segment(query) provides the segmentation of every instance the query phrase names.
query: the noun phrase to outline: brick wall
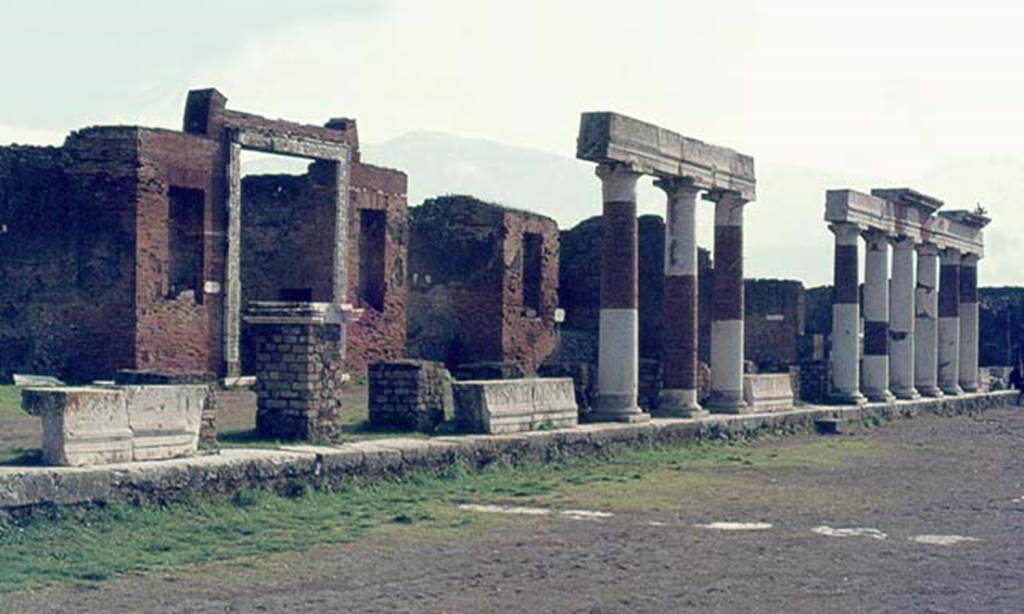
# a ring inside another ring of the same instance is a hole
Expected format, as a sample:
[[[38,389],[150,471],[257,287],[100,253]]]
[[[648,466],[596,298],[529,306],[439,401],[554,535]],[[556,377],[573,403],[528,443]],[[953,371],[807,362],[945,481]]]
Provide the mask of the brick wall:
[[[488,203],[466,196],[450,196],[432,199],[410,210],[408,341],[407,350],[409,356],[443,362],[449,366],[477,362],[509,362],[530,374],[555,348],[554,312],[558,304],[558,263],[559,253],[557,225],[549,218]],[[537,284],[535,304],[529,306],[524,282],[529,273]],[[533,248],[535,258],[528,257],[524,239],[528,232],[536,238]]]
[[[445,420],[446,415],[453,415],[452,403],[451,376],[441,363],[417,360],[402,360],[372,364],[369,369],[369,421],[376,428],[431,432]]]

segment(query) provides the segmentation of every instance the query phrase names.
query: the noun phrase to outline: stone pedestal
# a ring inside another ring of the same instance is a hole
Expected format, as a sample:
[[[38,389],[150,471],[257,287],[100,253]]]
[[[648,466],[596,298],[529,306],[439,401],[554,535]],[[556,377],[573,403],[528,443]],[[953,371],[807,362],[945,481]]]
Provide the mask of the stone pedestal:
[[[344,372],[345,344],[344,325],[356,313],[348,308],[325,303],[254,302],[249,304],[245,316],[246,331],[254,351],[252,370],[257,379],[255,390],[258,399],[257,430],[262,437],[316,441],[333,441],[341,435],[342,394],[346,379]]]
[[[927,243],[918,246],[917,283],[915,293],[915,357],[914,361],[915,387],[921,395],[938,399],[944,395],[937,382],[938,362],[938,247]]]
[[[944,249],[941,254],[939,299],[938,304],[939,317],[938,328],[938,385],[946,395],[956,395],[964,392],[959,385],[960,320],[959,315],[960,253],[954,249]]]
[[[447,413],[451,413],[452,402],[451,376],[441,363],[418,360],[402,360],[372,364],[369,369],[369,419],[372,426],[387,429],[431,432],[444,421]]]
[[[550,428],[570,428],[578,425],[578,408],[575,401],[573,382],[570,378],[548,379],[531,378],[515,380],[465,381],[453,383],[453,393],[457,426],[463,432],[494,434],[521,432]]]
[[[588,418],[593,421],[641,422],[649,419],[649,415],[642,412],[638,404],[639,356],[638,287],[638,234],[636,212],[636,184],[640,175],[623,165],[603,165],[598,166],[597,173],[602,182],[603,201],[601,283],[601,307],[599,319],[598,393],[594,408]]]
[[[872,230],[864,234],[866,244],[864,298],[863,392],[871,402],[890,402],[895,399],[889,388],[889,290],[888,267],[889,237],[882,232]]]
[[[743,396],[744,332],[743,229],[743,207],[747,202],[731,191],[708,195],[715,203],[715,226],[711,347],[711,363],[712,385],[711,395],[706,404],[710,410],[720,413],[741,413],[747,408]]]
[[[834,283],[832,313],[831,389],[830,400],[838,404],[864,404],[866,400],[860,391],[859,333],[860,327],[859,298],[859,263],[858,250],[860,230],[855,224],[835,223],[829,227],[835,236],[834,271]]]

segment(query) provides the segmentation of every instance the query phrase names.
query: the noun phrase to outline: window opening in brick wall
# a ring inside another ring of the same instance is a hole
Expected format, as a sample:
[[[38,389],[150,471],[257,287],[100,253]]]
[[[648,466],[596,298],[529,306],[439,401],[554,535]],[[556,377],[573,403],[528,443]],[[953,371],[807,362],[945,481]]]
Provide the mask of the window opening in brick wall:
[[[359,251],[359,278],[358,293],[362,304],[382,312],[384,308],[385,282],[385,258],[386,214],[381,210],[361,209],[359,212],[360,220]]]
[[[543,253],[543,236],[537,233],[524,233],[523,238],[523,304],[526,315],[533,317],[540,315],[542,307],[541,302],[542,263]]]
[[[313,302],[313,292],[312,288],[284,288],[279,290],[279,300],[287,302]]]
[[[169,298],[176,298],[183,292],[190,291],[194,292],[195,301],[201,304],[203,297],[203,263],[205,195],[203,190],[177,187],[172,186],[168,192],[169,204],[168,264]]]

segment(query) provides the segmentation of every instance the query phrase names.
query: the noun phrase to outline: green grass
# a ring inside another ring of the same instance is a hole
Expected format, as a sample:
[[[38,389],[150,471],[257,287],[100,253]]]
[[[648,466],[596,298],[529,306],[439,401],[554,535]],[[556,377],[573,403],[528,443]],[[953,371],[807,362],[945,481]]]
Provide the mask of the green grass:
[[[21,409],[21,395],[20,388],[13,386],[0,386],[0,420],[14,418],[25,418],[29,416]]]
[[[751,472],[762,466],[797,466],[844,462],[872,453],[872,448],[857,440],[832,440],[810,444],[754,447],[719,444],[647,450],[619,449],[604,459],[572,459],[552,464],[532,464],[518,467],[496,466],[477,472],[458,467],[439,473],[417,473],[395,481],[370,483],[352,482],[337,490],[318,489],[314,484],[294,483],[286,496],[250,491],[237,492],[231,498],[199,499],[162,508],[144,508],[116,505],[101,509],[40,514],[19,523],[0,524],[0,593],[58,583],[93,583],[127,573],[143,573],[161,568],[305,549],[315,545],[345,543],[375,532],[391,532],[401,538],[413,539],[424,535],[461,536],[495,522],[513,522],[458,510],[457,502],[508,502],[559,507],[585,504],[604,509],[650,509],[679,500],[681,492],[701,496],[720,496],[731,468]]]

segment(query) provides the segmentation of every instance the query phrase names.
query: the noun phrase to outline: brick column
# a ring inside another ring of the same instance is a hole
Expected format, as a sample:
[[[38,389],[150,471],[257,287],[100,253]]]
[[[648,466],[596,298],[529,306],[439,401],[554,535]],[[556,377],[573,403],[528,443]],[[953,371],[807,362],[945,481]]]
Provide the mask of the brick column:
[[[711,345],[711,360],[712,390],[707,405],[712,411],[723,413],[741,413],[746,407],[743,397],[744,355],[743,207],[747,203],[738,194],[731,192],[722,192],[707,196],[715,202],[715,219]]]
[[[679,417],[693,417],[707,414],[698,403],[697,367],[698,357],[698,296],[696,222],[696,196],[699,191],[690,181],[680,178],[658,180],[655,184],[667,193],[664,268],[662,389],[658,401],[658,415]]]
[[[939,250],[935,244],[926,243],[917,246],[918,255],[917,272],[917,283],[915,293],[915,319],[914,342],[915,356],[914,362],[915,386],[919,393],[926,397],[939,398],[943,396],[943,391],[937,386],[938,357],[937,347],[938,343],[938,258]]]
[[[941,254],[939,295],[938,302],[939,321],[938,326],[938,385],[946,395],[957,395],[963,392],[959,385],[959,356],[960,330],[959,307],[960,263],[961,255],[957,249],[948,248],[942,250]]]
[[[889,286],[889,246],[890,238],[884,233],[873,229],[864,233],[866,244],[864,298],[863,386],[865,395],[871,402],[890,402],[895,399],[889,389],[889,300],[888,296]]]
[[[915,295],[914,272],[914,241],[908,237],[902,236],[893,241],[892,281],[890,291],[890,318],[891,340],[889,360],[889,373],[891,390],[898,399],[918,399],[920,395],[914,386],[914,329],[915,322],[914,303]]]
[[[840,404],[861,404],[867,401],[860,391],[859,333],[860,329],[859,288],[859,265],[858,246],[860,231],[857,225],[846,223],[834,223],[829,226],[835,237],[833,303],[832,307],[831,394],[831,401]]]
[[[599,325],[598,396],[589,419],[596,421],[640,422],[650,418],[640,410],[637,402],[639,373],[638,296],[638,227],[636,213],[636,182],[641,175],[622,165],[600,165],[596,172],[602,183],[603,205],[601,275],[601,305]]]
[[[971,254],[965,254],[960,262],[959,279],[959,323],[960,329],[959,344],[959,385],[966,392],[976,392],[978,388],[978,360],[979,308],[977,288],[977,270],[978,256]]]
[[[248,336],[253,344],[254,358],[253,370],[257,380],[255,388],[258,403],[257,430],[264,437],[321,441],[336,440],[341,434],[342,395],[344,383],[344,330],[345,318],[333,304],[321,303],[255,302],[248,304],[245,320]]]

